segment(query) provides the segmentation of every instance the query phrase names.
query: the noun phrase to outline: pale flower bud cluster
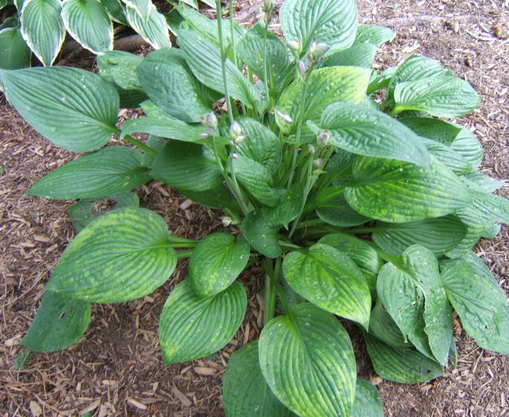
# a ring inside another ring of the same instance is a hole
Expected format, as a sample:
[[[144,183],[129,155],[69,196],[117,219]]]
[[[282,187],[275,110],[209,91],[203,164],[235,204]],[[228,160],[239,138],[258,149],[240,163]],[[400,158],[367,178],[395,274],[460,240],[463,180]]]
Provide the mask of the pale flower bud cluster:
[[[208,128],[208,131],[201,134],[199,138],[206,139],[211,136],[213,136],[218,125],[218,120],[215,114],[211,112],[212,113],[208,113],[201,117],[201,122],[204,126]]]
[[[317,61],[321,58],[329,51],[330,47],[330,46],[325,43],[317,43],[313,41],[311,44],[308,54],[309,59],[313,61]]]
[[[232,140],[230,143],[233,146],[237,144],[241,143],[247,139],[247,135],[242,135],[242,131],[241,127],[238,122],[234,121],[233,121],[230,127],[229,131],[229,135]]]
[[[326,130],[322,130],[317,136],[317,142],[318,146],[326,146],[329,142],[331,138],[330,132]]]

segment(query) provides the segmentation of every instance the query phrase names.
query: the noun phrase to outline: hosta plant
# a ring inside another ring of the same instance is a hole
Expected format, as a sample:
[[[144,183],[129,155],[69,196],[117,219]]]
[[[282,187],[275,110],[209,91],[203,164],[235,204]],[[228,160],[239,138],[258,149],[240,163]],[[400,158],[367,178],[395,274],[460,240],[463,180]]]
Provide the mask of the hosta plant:
[[[415,55],[380,73],[370,68],[378,45],[394,37],[388,28],[358,25],[356,3],[352,0],[287,0],[279,11],[284,40],[268,30],[274,6],[265,1],[265,18],[248,31],[233,21],[210,20],[182,4],[168,19],[180,48],[162,48],[143,58],[122,52],[107,52],[98,59],[99,74],[63,67],[0,71],[8,100],[29,123],[56,145],[86,154],[40,179],[27,194],[57,199],[79,199],[69,210],[79,234],[65,251],[50,278],[34,322],[21,343],[34,351],[55,351],[77,342],[90,324],[90,303],[116,303],[143,297],[167,282],[180,258],[189,258],[189,277],[172,289],[161,313],[159,337],[165,365],[208,356],[225,346],[241,326],[247,304],[245,284],[237,279],[251,265],[261,265],[265,272],[263,296],[263,329],[259,338],[233,354],[224,377],[224,406],[227,417],[268,416],[335,417],[384,415],[377,391],[368,381],[357,378],[353,347],[343,324],[347,321],[363,335],[375,372],[384,379],[405,383],[425,381],[441,376],[457,359],[452,320],[457,314],[465,330],[482,348],[509,354],[509,311],[505,295],[487,267],[471,250],[479,239],[496,236],[500,223],[509,222],[509,201],[493,193],[506,184],[478,171],[483,154],[479,140],[467,129],[449,119],[468,114],[480,104],[472,87],[430,58]],[[155,178],[169,185],[193,201],[222,211],[226,232],[212,233],[198,242],[173,235],[160,215],[141,207],[133,189]],[[131,106],[143,108],[144,116],[117,124],[119,97],[115,86],[131,93]],[[107,146],[115,134],[127,144]],[[98,218],[100,202],[106,202],[110,210]],[[132,134],[148,134],[147,141]]]

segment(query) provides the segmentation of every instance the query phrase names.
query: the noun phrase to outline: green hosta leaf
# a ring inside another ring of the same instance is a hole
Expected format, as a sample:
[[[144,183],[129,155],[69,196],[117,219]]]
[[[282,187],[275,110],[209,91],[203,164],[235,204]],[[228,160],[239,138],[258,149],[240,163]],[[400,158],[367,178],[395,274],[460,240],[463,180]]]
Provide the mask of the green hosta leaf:
[[[355,395],[356,369],[352,346],[348,335],[336,318],[312,305],[305,303],[299,305],[288,315],[274,318],[263,329],[259,342],[259,357],[261,370],[272,391],[284,405],[301,417],[349,417],[354,401]]]
[[[158,155],[155,161],[151,172],[154,177],[174,187],[194,191],[202,191],[214,188],[222,184],[223,178],[221,171],[217,164],[214,153],[211,149],[201,145],[176,141],[169,141]]]
[[[209,190],[203,191],[193,191],[179,188],[179,192],[193,201],[205,206],[216,209],[223,209],[226,207],[230,207],[232,203],[232,196],[229,190],[222,184],[218,186]]]
[[[467,229],[464,223],[460,219],[455,216],[450,215],[448,216],[406,223],[393,224],[387,223],[378,223],[377,228],[378,230],[373,233],[373,238],[380,247],[389,254],[399,256],[410,246],[416,244],[421,245],[429,249],[435,256],[439,257],[444,255],[455,247],[462,241],[466,234]]]
[[[265,256],[271,258],[276,258],[281,255],[282,249],[279,243],[279,237],[278,235],[279,227],[274,225],[264,216],[262,212],[250,212],[244,219],[240,227],[241,230],[245,238],[253,248]]]
[[[62,7],[62,19],[67,30],[82,46],[96,54],[101,54],[109,50],[113,49],[113,26],[108,14],[106,7],[96,0],[64,0]]]
[[[352,171],[354,163],[358,156],[349,152],[340,149],[336,149],[335,153],[330,159],[328,163],[325,168],[325,170],[330,177],[334,186],[343,186],[352,185],[354,182],[352,178]]]
[[[376,46],[368,43],[364,43],[360,44],[354,45],[346,49],[338,51],[327,56],[322,60],[320,62],[320,67],[345,66],[350,66],[367,68],[371,68],[373,62],[377,51]]]
[[[221,293],[207,298],[199,298],[192,289],[188,279],[179,284],[171,293],[162,310],[159,328],[159,337],[165,365],[187,361],[211,355],[226,345],[232,338],[240,326],[244,317],[247,305],[247,296],[244,287],[238,282],[234,283]]]
[[[281,194],[279,191],[272,187],[272,177],[271,173],[266,167],[255,161],[245,156],[240,156],[236,159],[231,160],[232,167],[231,168],[239,182],[258,200],[265,205],[273,207],[277,204],[280,198]]]
[[[119,146],[105,148],[96,152],[77,159],[61,167],[42,178],[29,189],[27,194],[56,199],[72,199],[102,197],[130,190],[148,181],[151,177],[143,162],[143,155],[134,149]]]
[[[394,348],[403,348],[414,347],[407,339],[406,341],[398,326],[387,311],[383,307],[379,298],[376,304],[372,310],[370,316],[369,334],[375,337],[386,344]]]
[[[278,137],[268,128],[264,125],[253,119],[247,117],[243,117],[237,120],[241,127],[243,135],[247,136],[246,140],[236,145],[236,153],[256,161],[265,167],[272,173],[276,172],[279,168],[281,164],[282,154],[281,144]]]
[[[426,167],[429,162],[429,153],[417,135],[411,130],[396,120],[380,111],[369,109],[361,105],[355,105],[343,103],[334,103],[325,109],[321,117],[320,127],[331,131],[334,145],[352,153],[368,156],[393,159],[409,162]]]
[[[289,417],[293,415],[274,395],[264,378],[259,365],[259,351],[257,342],[252,342],[235,352],[229,360],[223,381],[223,398],[226,417]]]
[[[402,254],[402,264],[387,263],[380,271],[377,284],[377,292],[384,307],[398,325],[404,336],[409,338],[421,353],[429,357],[428,342],[433,355],[443,366],[447,366],[449,350],[452,337],[452,312],[440,276],[437,259],[430,250],[418,245],[413,245]],[[423,321],[426,326],[421,326]]]
[[[206,132],[206,129],[202,126],[189,125],[182,121],[169,116],[164,118],[146,117],[142,117],[125,121],[122,125],[122,129],[121,136],[129,135],[136,132],[147,133],[152,135],[184,142],[197,142],[201,140],[200,135]]]
[[[305,204],[305,183],[294,183],[280,199],[275,207],[269,208],[263,207],[263,217],[267,219],[269,223],[275,226],[281,226],[288,227],[289,223],[301,214]]]
[[[128,26],[127,18],[125,12],[125,8],[120,0],[99,0],[102,5],[105,6],[112,20],[123,25]]]
[[[458,216],[469,225],[482,225],[491,224],[495,222],[509,223],[509,200],[497,195],[489,194],[472,190],[471,194],[473,198],[473,204],[464,208],[458,212]]]
[[[393,348],[373,337],[369,335],[365,335],[366,342],[370,358],[376,373],[386,380],[403,383],[415,383],[428,381],[443,375],[442,369],[438,363],[428,358],[412,348]]]
[[[372,72],[370,82],[368,87],[367,94],[372,94],[377,91],[388,86],[391,80],[397,69],[397,67],[390,67],[384,71],[380,73],[374,71]]]
[[[146,22],[149,20],[150,13],[152,6],[152,4],[150,0],[122,0],[125,4],[127,6],[135,10],[141,19]]]
[[[359,25],[357,29],[354,45],[368,43],[377,46],[383,43],[390,41],[395,37],[395,33],[389,28],[381,26],[371,25]]]
[[[122,193],[98,199],[84,199],[73,205],[68,207],[68,212],[70,216],[73,226],[78,233],[82,230],[89,224],[97,218],[112,210],[124,208],[139,208],[139,198],[135,193],[127,192]]]
[[[366,158],[357,158],[353,167],[353,178],[356,184],[345,188],[345,195],[347,202],[357,211],[365,216],[389,222],[398,223],[408,222],[447,215],[465,206],[471,202],[471,198],[466,188],[455,174],[432,158],[429,170],[408,163],[384,159]]]
[[[208,87],[223,94],[225,93],[224,88],[221,63],[221,56],[219,47],[195,31],[189,30],[179,30],[178,42],[183,50],[187,63],[198,80]],[[256,99],[256,92],[253,87],[244,76],[234,63],[227,59],[225,63],[226,67],[227,78],[229,94],[233,97],[242,101],[246,106],[251,107]]]
[[[473,265],[463,260],[458,259],[447,263],[442,269],[442,277],[448,298],[457,312],[467,333],[473,337],[479,346],[504,354],[509,354],[509,308],[504,292],[498,287],[489,282],[481,271]]]
[[[74,344],[80,339],[87,329],[89,324],[91,315],[90,304],[84,301],[78,300],[67,295],[62,295],[49,291],[45,291],[41,304],[33,321],[27,333],[19,343],[34,351],[43,352],[51,352],[65,349]]]
[[[454,124],[446,122],[442,120],[428,117],[405,117],[400,120],[400,122],[415,132],[418,136],[434,140],[445,145],[451,145],[462,130],[462,128]]]
[[[304,51],[308,48],[312,41],[319,43],[326,43],[335,48],[341,49],[349,47],[354,42],[358,24],[358,14],[356,2],[352,0],[286,0],[280,10],[280,15],[281,25],[284,35],[287,40],[298,40],[304,47]]]
[[[351,415],[351,417],[384,417],[383,406],[382,402],[377,389],[369,382],[359,378],[356,385],[356,393],[354,405]]]
[[[245,268],[249,259],[250,251],[250,245],[243,239],[237,239],[232,235],[224,233],[214,233],[209,235],[200,241],[193,251],[189,263],[189,275],[192,289],[201,298],[215,295],[221,292],[230,286]]]
[[[465,182],[468,187],[477,191],[487,193],[491,193],[503,187],[508,186],[507,182],[492,178],[480,172],[475,171],[467,174],[461,177]]]
[[[7,69],[9,70],[29,67],[31,62],[31,53],[30,49],[26,44],[18,28],[6,28],[0,31],[0,54],[2,57],[0,64],[0,69]]]
[[[125,301],[142,297],[152,292],[163,284],[175,269],[177,258],[176,252],[167,246],[168,230],[163,218],[148,209],[123,209],[113,211],[97,219],[82,231],[67,248],[56,267],[47,286],[47,290],[92,302],[108,303]]]
[[[369,70],[357,67],[328,67],[315,70],[309,75],[306,88],[304,81],[300,80],[292,84],[282,94],[277,105],[276,110],[291,117],[294,122],[290,124],[279,116],[276,116],[276,121],[281,130],[286,134],[294,133],[298,125],[298,119],[301,106],[305,106],[302,112],[303,124],[303,138],[309,141],[313,140],[315,136],[306,126],[306,121],[310,120],[316,124],[320,123],[322,113],[330,104],[340,101],[351,103],[360,103],[364,100],[369,78]]]
[[[205,114],[211,111],[211,103],[204,100],[201,96],[197,80],[191,75],[181,54],[175,48],[164,48],[149,54],[137,68],[138,78],[143,89],[156,104],[171,115],[186,122],[199,122],[201,117]]]
[[[459,153],[455,151],[448,146],[433,140],[425,138],[421,138],[421,140],[431,155],[432,155],[443,164],[457,174],[463,174],[471,172],[475,169],[472,165],[471,162],[466,159]]]
[[[58,0],[25,0],[21,13],[21,32],[27,44],[44,66],[48,66],[52,65],[59,52],[65,37],[65,29],[64,24],[60,15],[61,9],[61,2]]]
[[[250,33],[242,39],[238,46],[238,54],[242,61],[263,81],[269,84],[269,90],[278,89],[281,85],[287,79],[289,74],[293,69],[289,58],[288,51],[282,41],[277,38],[268,37],[265,42],[263,35],[255,35],[251,32],[247,32]],[[267,62],[267,81],[265,78],[265,62]]]
[[[138,80],[136,69],[141,62],[143,62],[143,58],[134,54],[122,51],[118,51],[109,51],[100,56],[97,57],[97,64],[99,68],[101,77],[113,82],[121,88],[125,90],[141,90],[141,86]]]
[[[376,289],[376,281],[379,270],[383,266],[383,262],[373,247],[364,241],[355,237],[345,234],[338,234],[327,235],[321,238],[318,243],[330,246],[336,249],[349,257],[355,262],[366,278],[370,289]]]
[[[112,135],[116,130],[116,124],[119,105],[118,94],[112,86],[95,74],[76,68],[56,67],[52,68],[31,68],[14,71],[0,71],[0,76],[3,82],[7,98],[25,120],[49,140],[62,148],[78,152],[87,152],[98,149],[110,141]]]
[[[336,187],[327,188],[321,191],[316,198],[316,212],[320,219],[335,226],[343,227],[347,227],[359,225],[365,223],[370,220],[357,212],[348,205],[344,196],[344,187]]]
[[[14,3],[10,0],[0,0],[0,11],[7,6],[12,4]]]
[[[406,82],[396,85],[394,92],[394,99],[396,103],[395,112],[398,113],[409,110],[424,111],[436,116],[447,117],[453,118],[465,115],[471,112],[480,105],[480,100],[478,95],[469,83],[459,78],[451,76],[443,76]]]
[[[168,29],[166,23],[165,17],[156,10],[155,6],[151,4],[148,19],[146,20],[141,17],[137,10],[128,6],[125,10],[127,19],[130,26],[155,49],[158,49],[171,46]]]
[[[371,295],[365,278],[362,272],[349,257],[333,247],[322,244],[312,245],[307,251],[294,251],[284,257],[283,270],[286,281],[293,290],[319,307],[330,312],[355,321],[367,329],[369,324],[369,315],[371,304]]]
[[[470,162],[475,169],[479,168],[483,158],[483,154],[484,154],[481,142],[479,140],[472,132],[465,128],[463,128],[457,136],[451,146],[451,149],[455,152],[459,154],[465,159]]]
[[[482,236],[483,233],[486,227],[486,224],[480,224],[477,220],[473,223],[466,222],[466,232],[465,236],[461,242],[454,248],[446,254],[447,257],[452,258],[461,258],[473,248]]]

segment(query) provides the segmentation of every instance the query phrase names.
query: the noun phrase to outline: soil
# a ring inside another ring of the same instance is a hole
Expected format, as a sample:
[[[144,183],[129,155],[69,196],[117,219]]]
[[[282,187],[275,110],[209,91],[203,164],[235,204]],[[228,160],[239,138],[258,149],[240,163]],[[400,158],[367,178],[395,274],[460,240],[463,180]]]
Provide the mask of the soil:
[[[0,416],[80,416],[89,412],[96,416],[118,416],[215,417],[224,416],[221,405],[221,382],[227,360],[237,348],[259,336],[261,309],[257,295],[260,270],[248,271],[243,278],[250,294],[248,314],[241,328],[231,343],[213,357],[163,368],[158,345],[157,330],[158,317],[165,299],[173,287],[186,276],[187,264],[182,261],[167,284],[143,299],[114,305],[94,305],[91,326],[81,341],[66,351],[48,354],[36,354],[18,369],[23,351],[18,342],[29,327],[42,296],[43,287],[59,257],[74,235],[66,209],[72,202],[48,200],[24,195],[25,191],[39,178],[77,156],[53,146],[30,128],[0,95],[0,164],[3,168],[0,178],[0,270],[3,290],[0,296],[1,329],[0,396]],[[481,108],[459,121],[473,130],[483,143],[486,154],[482,167],[483,172],[500,179],[509,179],[508,127],[509,123],[509,38],[509,0],[391,0],[360,0],[361,22],[381,24],[393,28],[398,36],[383,47],[377,58],[379,69],[394,65],[412,54],[423,54],[436,59],[472,84],[482,97]],[[362,348],[357,349],[358,364],[361,376],[368,378],[381,390],[386,416],[403,417],[432,417],[445,416],[496,417],[509,416],[509,358],[478,348],[458,325],[456,332],[459,348],[459,366],[433,382],[411,385],[395,384],[376,377]],[[182,237],[201,238],[210,232],[223,229],[219,213],[193,205],[186,208],[182,197],[161,183],[153,182],[138,189],[143,206],[153,209],[165,217],[172,232]],[[507,292],[509,288],[508,250],[509,244],[507,228],[496,239],[481,241],[476,248]],[[237,20],[248,24],[254,20],[263,1],[237,1]]]

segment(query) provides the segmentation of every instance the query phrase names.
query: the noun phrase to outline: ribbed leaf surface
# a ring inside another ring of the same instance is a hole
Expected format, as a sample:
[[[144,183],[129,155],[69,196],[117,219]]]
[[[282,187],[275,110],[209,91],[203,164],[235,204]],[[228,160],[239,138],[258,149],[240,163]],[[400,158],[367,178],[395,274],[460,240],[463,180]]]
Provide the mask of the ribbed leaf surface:
[[[223,399],[226,417],[289,417],[293,415],[274,395],[264,378],[259,365],[259,351],[257,342],[252,342],[235,352],[229,361],[223,380]]]
[[[462,324],[469,335],[473,337],[479,346],[504,354],[509,354],[509,308],[505,294],[499,287],[487,282],[482,273],[474,266],[463,260],[458,259],[446,264],[442,269],[442,277],[448,298],[461,319]]]
[[[84,301],[78,300],[67,295],[62,295],[49,291],[45,291],[41,304],[38,309],[35,317],[27,333],[19,343],[34,351],[41,352],[51,352],[65,349],[77,342],[83,335],[87,329],[89,324],[91,315],[90,304]]]
[[[266,207],[262,208],[264,218],[272,225],[277,226],[282,226],[287,228],[289,223],[301,214],[304,208],[306,198],[305,193],[305,182],[300,182],[298,183],[294,183],[281,197],[275,207],[268,208]]]
[[[306,50],[312,41],[326,43],[335,48],[346,48],[354,43],[358,24],[358,14],[356,2],[353,0],[286,0],[280,10],[280,16],[281,24],[284,35],[287,40],[299,40]]]
[[[316,198],[316,212],[320,219],[335,226],[344,227],[356,226],[367,222],[369,219],[356,211],[347,203],[344,194],[344,187],[339,187],[329,187],[321,191]]]
[[[368,43],[377,46],[393,39],[395,35],[394,31],[387,27],[372,25],[358,25],[355,41],[355,45],[364,43]]]
[[[171,42],[169,37],[169,33],[164,15],[158,12],[155,7],[151,3],[149,14],[147,19],[143,19],[138,12],[137,9],[128,6],[125,10],[127,19],[129,24],[135,31],[155,49],[158,49],[166,47],[171,47]]]
[[[49,140],[62,148],[78,152],[87,152],[98,149],[109,142],[115,130],[119,105],[118,95],[114,88],[95,74],[80,69],[63,67],[43,68],[38,67],[14,71],[0,71],[0,76],[4,84],[6,94],[9,101],[26,121]]]
[[[127,26],[128,24],[127,19],[125,13],[124,6],[120,0],[99,0],[102,5],[106,7],[110,16],[112,20],[123,25]]]
[[[330,312],[355,321],[367,329],[369,324],[369,314],[371,306],[371,296],[367,282],[362,272],[349,257],[333,247],[322,244],[315,244],[306,251],[294,251],[285,256],[283,264],[283,270],[286,281],[293,290],[319,307]]]
[[[393,223],[408,222],[447,215],[469,204],[471,198],[466,188],[455,174],[435,160],[431,160],[430,166],[427,170],[408,163],[384,159],[366,158],[357,158],[353,167],[353,178],[357,185],[345,188],[345,196],[348,203],[357,211],[365,216]]]
[[[475,170],[479,167],[482,161],[484,153],[482,145],[480,141],[469,129],[463,128],[458,134],[450,147],[455,152],[461,155],[465,159],[470,162]]]
[[[369,382],[358,378],[356,386],[356,393],[354,406],[352,412],[351,417],[384,417],[383,405],[377,389]]]
[[[279,243],[279,237],[278,235],[279,227],[273,225],[269,218],[267,218],[260,212],[250,212],[244,219],[240,227],[241,230],[245,238],[255,250],[270,258],[276,258],[281,255],[282,249]]]
[[[211,111],[211,103],[207,103],[200,95],[199,87],[196,79],[191,75],[181,54],[175,49],[164,48],[149,54],[137,68],[137,72],[140,83],[143,89],[156,104],[171,115],[186,122],[199,122],[201,117],[205,114]]]
[[[492,178],[480,172],[474,171],[476,172],[469,173],[461,177],[465,182],[468,187],[484,193],[492,193],[497,190],[501,188],[509,185],[507,182]]]
[[[463,128],[456,125],[439,119],[428,117],[404,117],[399,121],[408,127],[421,137],[431,139],[445,145],[451,145]]]
[[[320,127],[332,132],[334,145],[352,153],[368,156],[393,159],[409,162],[425,167],[429,162],[429,153],[417,135],[411,130],[391,117],[380,111],[369,109],[364,106],[341,103],[334,103],[325,109],[321,117]]]
[[[413,346],[409,340],[404,337],[401,331],[388,312],[383,307],[379,298],[371,311],[370,320],[369,334],[375,337],[389,346],[396,348],[408,348]]]
[[[26,0],[21,11],[21,32],[27,44],[44,66],[48,66],[52,65],[59,52],[65,37],[65,29],[64,24],[60,15],[61,9],[61,2],[58,0]]]
[[[453,336],[452,319],[452,310],[449,304],[440,276],[437,258],[427,249],[417,244],[407,249],[402,256],[402,264],[398,265],[390,263],[386,264],[380,271],[377,284],[377,292],[384,307],[398,325],[403,334],[408,337],[421,353],[428,355],[427,341],[433,355],[443,366],[447,366],[449,350]]]
[[[402,254],[409,246],[416,244],[426,247],[437,257],[444,255],[458,245],[466,235],[467,229],[465,225],[457,216],[448,216],[423,220],[414,222],[393,224],[385,223],[378,223],[377,228],[378,230],[373,233],[373,237],[376,243],[385,251],[390,254],[398,256]]]
[[[471,162],[465,158],[458,152],[457,152],[450,147],[437,141],[425,138],[420,139],[431,155],[432,155],[445,166],[452,170],[455,174],[463,174],[471,172],[475,169]]]
[[[0,63],[0,69],[9,69],[7,70],[30,67],[31,51],[24,41],[20,31],[16,28],[7,28],[0,31],[0,56],[2,56],[2,60]]]
[[[189,274],[191,286],[196,294],[201,298],[215,295],[229,287],[245,268],[249,259],[250,251],[250,246],[243,238],[237,239],[232,235],[225,233],[214,233],[207,236],[199,242],[193,251],[189,261]]]
[[[86,301],[102,303],[122,302],[145,296],[159,287],[169,278],[176,266],[177,256],[175,251],[167,246],[168,230],[163,218],[148,209],[122,209],[113,211],[99,218],[87,227],[71,242],[58,263],[47,286],[47,290],[71,296]]]
[[[435,378],[443,375],[442,369],[438,363],[426,357],[414,349],[408,348],[393,348],[373,337],[365,334],[365,338],[370,358],[376,373],[386,380],[403,383],[415,383],[428,381]]]
[[[122,0],[127,6],[135,10],[143,21],[148,21],[150,16],[150,12],[152,7],[152,2],[149,0]]]
[[[169,118],[141,117],[139,118],[132,119],[125,121],[122,125],[121,136],[129,135],[136,132],[142,133],[146,133],[164,138],[174,139],[179,141],[190,142],[196,142],[200,140],[200,135],[207,130],[202,126],[197,126],[189,125],[184,122],[177,119]]]
[[[157,156],[152,168],[151,174],[156,178],[172,186],[193,191],[203,191],[212,189],[222,184],[223,177],[211,149],[201,145],[176,141],[168,141],[161,152]]]
[[[363,44],[354,45],[346,49],[338,51],[327,56],[322,60],[320,62],[320,67],[343,66],[351,66],[367,68],[371,68],[377,51],[377,47],[369,43],[361,43]]]
[[[298,415],[302,417],[349,417],[355,398],[356,369],[352,346],[348,335],[336,318],[312,305],[306,303],[296,306],[290,315],[276,317],[265,326],[259,339],[259,351],[260,367],[267,383],[281,402]]]
[[[113,49],[113,26],[108,14],[106,7],[96,0],[64,0],[62,7],[62,18],[67,31],[84,47],[96,54],[101,54],[109,50]]]
[[[188,361],[210,355],[222,348],[230,341],[240,326],[244,317],[247,305],[247,298],[245,289],[239,282],[234,283],[224,291],[216,295],[206,298],[199,298],[192,289],[188,279],[179,284],[171,293],[162,310],[159,328],[159,335],[162,353],[165,364],[170,364]]]
[[[102,55],[97,57],[97,64],[99,68],[101,77],[113,82],[123,89],[128,90],[140,90],[141,86],[138,80],[136,69],[139,64],[143,62],[143,58],[134,54],[122,51],[108,51]]]
[[[223,94],[225,93],[222,72],[220,50],[218,46],[195,31],[189,30],[179,30],[178,42],[184,51],[186,60],[192,71],[199,81],[208,87]],[[225,63],[226,67],[229,95],[242,101],[246,106],[251,107],[256,99],[256,92],[254,88],[234,64],[228,58]]]
[[[151,177],[143,162],[143,155],[134,149],[125,147],[108,147],[75,160],[61,167],[42,178],[28,190],[27,194],[57,199],[75,199],[101,197],[130,190],[148,181]]]

